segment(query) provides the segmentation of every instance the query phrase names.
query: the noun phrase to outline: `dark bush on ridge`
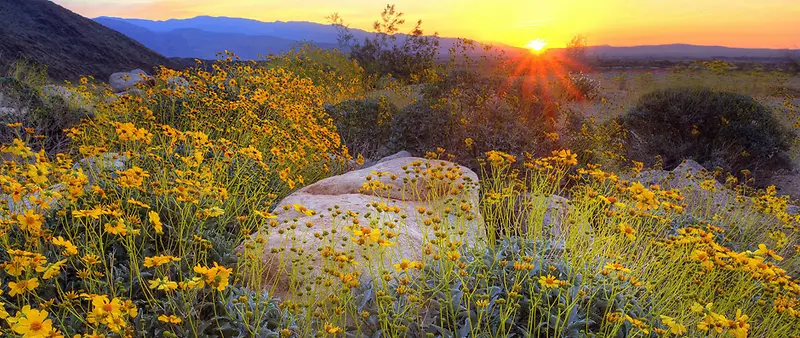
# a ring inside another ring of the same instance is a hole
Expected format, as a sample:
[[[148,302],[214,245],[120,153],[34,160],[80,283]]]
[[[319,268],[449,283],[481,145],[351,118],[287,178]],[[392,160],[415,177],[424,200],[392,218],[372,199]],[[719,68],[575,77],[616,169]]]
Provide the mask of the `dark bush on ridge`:
[[[388,155],[394,148],[389,144],[391,136],[393,119],[398,113],[398,109],[383,97],[379,99],[353,100],[347,100],[337,104],[326,106],[325,110],[333,119],[337,129],[343,141],[351,153],[355,154],[359,153],[369,158],[377,158]]]
[[[693,159],[708,168],[718,166],[737,173],[743,169],[766,172],[789,168],[789,161],[786,153],[789,148],[790,133],[774,118],[769,109],[749,96],[727,92],[719,92],[706,88],[674,88],[652,92],[643,96],[635,107],[620,119],[628,131],[628,156],[632,159],[642,161],[648,165],[653,164],[656,156],[661,155],[665,169],[675,167],[684,159]]]
[[[376,158],[405,149],[418,157],[442,147],[459,162],[469,166],[475,164],[475,157],[489,150],[499,150],[520,156],[526,151],[536,151],[547,155],[554,147],[553,141],[547,140],[546,133],[553,129],[554,107],[541,98],[541,89],[535,83],[513,82],[500,78],[482,76],[472,72],[453,72],[438,82],[427,84],[415,101],[399,111],[395,106],[383,99],[355,100],[347,101],[326,108],[337,125],[337,129],[352,153],[360,153],[369,158]],[[472,140],[469,145],[464,141],[468,138]]]
[[[423,92],[422,99],[403,110],[395,123],[393,135],[396,144],[414,153],[422,153],[442,147],[452,154],[463,164],[470,164],[476,156],[490,150],[500,150],[519,156],[526,151],[538,151],[548,154],[553,147],[552,142],[546,139],[546,132],[552,129],[554,109],[542,97],[541,88],[535,84],[518,81],[511,82],[504,78],[482,76],[473,72],[452,72],[437,83],[428,85]],[[472,146],[465,144],[467,138],[472,139]]]

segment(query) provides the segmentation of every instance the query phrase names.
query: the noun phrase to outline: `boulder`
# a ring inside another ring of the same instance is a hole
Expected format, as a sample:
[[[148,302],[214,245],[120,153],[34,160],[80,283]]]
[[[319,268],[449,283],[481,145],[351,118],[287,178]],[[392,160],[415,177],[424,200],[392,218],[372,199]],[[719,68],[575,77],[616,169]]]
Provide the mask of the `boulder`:
[[[120,72],[114,73],[110,76],[109,80],[109,84],[114,91],[118,93],[123,92],[136,87],[137,84],[141,83],[145,83],[151,81],[152,77],[147,74],[147,73],[140,69],[136,69],[129,72]]]
[[[409,157],[413,156],[407,151],[403,150],[392,155],[387,156],[377,161],[376,164],[399,158]]]
[[[176,76],[175,77],[171,77],[167,79],[167,84],[174,87],[184,87],[184,88],[189,86],[189,82],[184,77]]]
[[[325,291],[316,287],[333,284],[335,288],[340,286],[357,275],[359,284],[381,276],[381,268],[393,270],[392,266],[404,259],[422,261],[426,254],[434,254],[447,250],[457,250],[459,245],[473,245],[486,236],[478,205],[478,176],[469,169],[450,162],[412,157],[402,157],[381,162],[371,167],[328,178],[308,186],[288,196],[278,204],[268,225],[252,235],[252,239],[239,248],[239,252],[253,261],[263,263],[253,271],[261,274],[264,282],[263,286],[281,297],[304,290],[322,295]],[[445,240],[437,240],[437,234],[452,234]]]
[[[565,231],[569,208],[569,200],[563,197],[556,195],[546,196],[528,195],[524,200],[529,206],[529,210],[531,210],[528,214],[530,220],[537,221],[541,220],[541,225],[543,230],[555,238],[560,238]],[[526,230],[533,225],[526,224]],[[531,215],[530,212],[535,212],[535,215]]]

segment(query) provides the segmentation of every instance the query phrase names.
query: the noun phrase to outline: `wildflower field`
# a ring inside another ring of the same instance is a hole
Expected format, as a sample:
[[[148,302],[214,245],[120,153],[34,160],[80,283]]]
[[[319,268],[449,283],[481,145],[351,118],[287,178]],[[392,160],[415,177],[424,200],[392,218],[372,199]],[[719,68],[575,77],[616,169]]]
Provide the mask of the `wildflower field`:
[[[447,87],[454,69],[436,68],[410,80],[429,96],[433,113],[442,108],[453,141],[447,149],[427,148],[425,157],[405,166],[403,175],[375,171],[365,177],[359,192],[375,198],[367,213],[334,207],[319,211],[300,203],[278,204],[300,188],[365,163],[361,154],[351,154],[337,127],[351,122],[333,119],[325,107],[374,95],[376,79],[342,53],[305,47],[261,63],[237,61],[231,54],[212,64],[180,71],[161,69],[151,85],[141,85],[138,94],[114,96],[99,82],[88,78],[72,86],[74,93],[93,103],[94,115],[63,131],[71,142],[67,152],[47,153],[43,136],[19,122],[2,126],[15,136],[2,148],[0,226],[0,333],[10,337],[695,337],[800,337],[800,219],[788,196],[778,196],[774,187],[753,187],[750,174],[713,169],[664,176],[684,184],[656,184],[647,178],[661,171],[627,158],[617,124],[586,120],[571,126],[558,92],[530,92],[523,83],[515,92],[553,102],[511,100],[515,84],[490,92],[472,82]],[[482,131],[472,121],[495,121],[505,115],[459,114],[469,107],[510,106],[562,116],[545,121],[540,134],[521,134],[532,150],[507,145],[496,135],[520,131],[512,127]],[[422,243],[413,257],[398,257],[410,223],[424,227]],[[402,117],[386,114],[363,126],[364,133],[395,132],[388,121]],[[379,89],[416,104],[425,101],[407,87],[396,84]],[[780,111],[789,128],[797,109],[787,102]],[[432,202],[409,209],[396,194]],[[575,88],[558,78],[549,83],[567,93]],[[421,121],[411,129],[440,125]],[[469,178],[467,166],[477,172],[478,181]],[[380,95],[381,104],[389,105],[390,95]],[[467,167],[450,167],[446,161],[457,161]],[[617,109],[603,98],[601,108]],[[189,84],[176,85],[177,76]]]

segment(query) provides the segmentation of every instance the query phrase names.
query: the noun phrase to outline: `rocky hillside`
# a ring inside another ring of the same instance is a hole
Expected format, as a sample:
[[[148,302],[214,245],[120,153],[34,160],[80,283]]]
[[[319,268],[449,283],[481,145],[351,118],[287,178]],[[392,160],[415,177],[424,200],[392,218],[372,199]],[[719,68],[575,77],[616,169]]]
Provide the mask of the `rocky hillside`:
[[[118,71],[139,68],[149,70],[158,65],[175,66],[172,61],[120,33],[70,11],[48,0],[0,0],[0,71],[16,59],[25,58],[37,61],[48,66],[48,74],[50,78],[58,80],[68,79],[73,80],[83,75],[93,75],[101,79],[107,79],[110,74]]]

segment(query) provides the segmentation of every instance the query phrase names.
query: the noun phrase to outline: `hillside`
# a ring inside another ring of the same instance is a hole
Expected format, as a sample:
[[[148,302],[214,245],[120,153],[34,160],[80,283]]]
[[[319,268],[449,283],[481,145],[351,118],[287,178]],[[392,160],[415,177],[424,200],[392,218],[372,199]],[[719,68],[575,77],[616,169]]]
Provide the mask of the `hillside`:
[[[158,52],[168,56],[207,58],[214,58],[216,53],[225,50],[233,51],[244,59],[257,59],[257,55],[275,54],[287,51],[294,44],[306,41],[311,42],[323,48],[338,48],[338,30],[331,25],[310,22],[286,21],[264,22],[250,19],[223,17],[200,16],[187,19],[154,20],[101,17],[93,19],[108,27],[116,30]],[[444,37],[439,39],[441,53],[445,53],[460,40]],[[362,41],[368,37],[372,37],[374,33],[358,29],[349,29],[356,41]],[[519,48],[498,44],[494,46],[507,52],[518,53],[526,51]],[[408,36],[404,34],[398,34],[397,43],[403,43]],[[477,49],[474,55],[485,55],[485,50]]]
[[[172,61],[122,34],[46,0],[1,0],[0,5],[0,52],[0,68],[4,68],[16,59],[25,58],[47,65],[49,77],[56,80],[73,80],[83,75],[92,75],[105,80],[113,72],[140,68],[149,71],[157,65],[174,66]]]

